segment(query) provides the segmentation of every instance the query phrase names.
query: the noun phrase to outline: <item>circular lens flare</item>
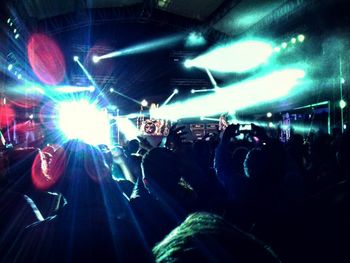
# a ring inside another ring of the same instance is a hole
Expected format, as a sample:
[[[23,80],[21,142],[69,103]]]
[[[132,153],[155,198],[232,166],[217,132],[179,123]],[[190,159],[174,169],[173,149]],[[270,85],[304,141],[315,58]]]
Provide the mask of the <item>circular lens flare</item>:
[[[66,157],[64,150],[61,148],[54,149],[52,146],[48,146],[38,153],[34,160],[31,172],[31,176],[33,184],[37,189],[42,190],[47,190],[54,186],[59,179],[62,175],[65,169]]]
[[[33,34],[28,41],[27,50],[29,62],[36,76],[44,83],[50,85],[55,85],[59,83],[63,80],[66,70],[64,57],[59,47],[53,39],[43,34]]]

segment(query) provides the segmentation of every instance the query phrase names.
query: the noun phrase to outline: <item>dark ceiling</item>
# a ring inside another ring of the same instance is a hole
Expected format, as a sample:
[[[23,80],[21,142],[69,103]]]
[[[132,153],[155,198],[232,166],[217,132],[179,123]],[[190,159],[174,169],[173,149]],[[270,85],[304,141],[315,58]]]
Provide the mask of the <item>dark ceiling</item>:
[[[183,97],[189,96],[189,89],[207,87],[211,86],[206,74],[199,70],[185,70],[181,64],[186,58],[196,56],[214,44],[241,38],[248,35],[271,38],[277,42],[297,33],[306,33],[316,42],[330,32],[335,32],[338,28],[350,24],[345,9],[346,1],[305,0],[159,0],[18,0],[5,3],[7,14],[1,14],[5,17],[10,14],[17,17],[21,22],[23,34],[29,35],[33,32],[43,32],[52,36],[61,47],[65,55],[69,82],[76,84],[87,80],[74,63],[67,63],[76,54],[82,57],[90,56],[89,48],[112,50],[117,50],[153,40],[180,34],[186,35],[192,31],[201,32],[208,41],[206,45],[196,48],[188,48],[182,42],[149,52],[104,62],[98,67],[90,63],[86,66],[106,93],[110,86],[117,87],[120,92],[138,100],[145,98],[161,103],[175,88],[179,88]],[[219,83],[230,83],[249,76],[240,76],[232,75],[215,75]],[[111,96],[114,102],[127,108],[130,103],[120,96]],[[318,56],[323,52],[320,44],[319,49],[313,56]],[[294,106],[292,101],[287,107]],[[136,110],[133,105],[130,110]]]

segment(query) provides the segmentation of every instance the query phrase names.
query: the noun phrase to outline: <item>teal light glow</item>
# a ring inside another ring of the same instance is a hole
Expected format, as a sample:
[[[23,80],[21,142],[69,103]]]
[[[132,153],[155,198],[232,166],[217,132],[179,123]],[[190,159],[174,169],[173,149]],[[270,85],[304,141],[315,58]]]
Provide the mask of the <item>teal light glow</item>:
[[[189,47],[200,46],[206,44],[206,41],[204,37],[201,33],[193,32],[189,34],[186,40],[186,44],[185,45]]]
[[[154,118],[168,119],[172,120],[186,118],[204,116],[211,116],[225,112],[229,109],[235,110],[239,110],[261,103],[271,102],[287,95],[294,86],[298,84],[298,80],[305,76],[305,71],[298,69],[284,69],[286,70],[276,71],[270,74],[258,78],[252,79],[220,89],[216,92],[208,95],[197,97],[185,101],[172,104],[156,109],[151,109],[150,112]]]
[[[126,139],[130,141],[130,140],[135,139],[140,135],[140,132],[135,125],[131,120],[125,117],[120,117],[116,119],[116,123],[121,132],[122,133],[123,133]]]
[[[196,58],[191,60],[191,62],[187,62],[187,66],[194,66],[200,68],[204,68],[220,72],[235,72],[240,73],[248,71],[253,69],[266,62],[273,53],[273,48],[270,44],[260,41],[245,41],[222,46]]]

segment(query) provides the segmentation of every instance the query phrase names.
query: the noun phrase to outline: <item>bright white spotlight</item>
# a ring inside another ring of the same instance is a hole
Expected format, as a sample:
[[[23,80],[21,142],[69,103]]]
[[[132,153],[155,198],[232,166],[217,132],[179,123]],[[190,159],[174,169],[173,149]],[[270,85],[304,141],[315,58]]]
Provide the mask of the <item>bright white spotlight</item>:
[[[303,34],[299,34],[301,35],[297,35],[299,36],[297,37],[299,42],[303,42],[305,40],[305,36]]]
[[[281,46],[282,46],[283,49],[286,49],[288,45],[286,42],[283,42]]]
[[[269,112],[265,115],[269,118],[273,117],[272,116],[272,113],[270,112]]]
[[[145,99],[141,101],[141,106],[146,107],[148,106],[148,103]]]
[[[180,93],[179,92],[179,90],[178,89],[174,89],[173,93],[176,94]]]
[[[8,18],[7,20],[7,24],[9,24],[11,22],[11,18]]]
[[[73,59],[75,62],[79,61],[79,57],[78,56],[74,56]]]
[[[188,59],[186,59],[184,63],[184,66],[187,68],[191,68],[193,65],[192,60]]]
[[[252,40],[244,41],[236,43],[221,46],[205,54],[195,58],[191,60],[190,65],[196,67],[208,69],[220,72],[235,72],[240,73],[248,71],[253,69],[259,66],[267,61],[273,52],[273,47],[268,43],[260,41]],[[185,64],[186,67],[186,61]]]
[[[89,88],[90,93],[91,92],[94,92],[95,91],[95,87],[91,85]]]
[[[100,61],[100,57],[96,55],[94,55],[92,56],[92,60],[94,63],[98,63]]]
[[[195,92],[195,90],[193,89],[191,89],[191,93],[194,94]]]
[[[109,90],[111,94],[112,93],[114,92],[114,88],[110,88]]]
[[[58,123],[59,127],[67,139],[78,139],[82,140],[87,143],[94,145],[103,144],[110,145],[110,136],[109,121],[107,112],[102,110],[98,108],[93,104],[85,100],[78,101],[69,101],[60,103],[58,107]]]
[[[8,69],[10,72],[13,68],[13,64],[9,64],[7,68],[8,68]]]
[[[15,35],[15,39],[18,39],[20,36],[18,33]]]
[[[339,105],[341,109],[344,109],[347,105],[346,101],[342,99],[341,101],[340,99]]]

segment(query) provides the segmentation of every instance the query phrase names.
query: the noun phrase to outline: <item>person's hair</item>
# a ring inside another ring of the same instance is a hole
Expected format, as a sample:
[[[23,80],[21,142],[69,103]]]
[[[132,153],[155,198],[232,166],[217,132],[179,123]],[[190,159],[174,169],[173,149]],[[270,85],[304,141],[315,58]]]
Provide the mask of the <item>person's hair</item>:
[[[219,216],[207,213],[194,213],[189,216],[181,225],[176,228],[165,238],[152,249],[156,262],[279,262],[278,258],[270,248],[253,236],[242,231]]]

